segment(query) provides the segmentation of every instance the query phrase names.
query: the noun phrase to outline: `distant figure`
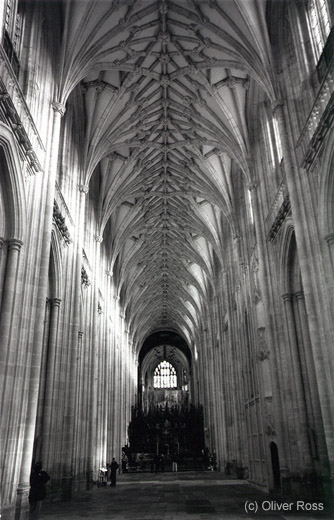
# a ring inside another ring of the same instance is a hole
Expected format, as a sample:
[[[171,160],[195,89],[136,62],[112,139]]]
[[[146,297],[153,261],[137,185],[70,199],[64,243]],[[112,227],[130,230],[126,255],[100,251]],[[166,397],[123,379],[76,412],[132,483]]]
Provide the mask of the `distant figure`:
[[[29,519],[37,519],[42,506],[42,502],[46,495],[46,483],[50,480],[50,476],[42,469],[42,462],[37,462],[34,466],[30,478],[30,487],[29,502],[30,506]]]
[[[172,472],[177,472],[178,470],[178,458],[176,454],[173,454],[172,459]]]
[[[122,455],[122,472],[124,473],[128,471],[128,458],[125,452],[123,450]]]
[[[206,447],[203,453],[203,467],[205,470],[209,469],[210,465],[210,458],[209,449],[207,448]]]
[[[154,468],[155,472],[159,472],[160,470],[160,458],[159,454],[155,454],[154,459]]]
[[[110,486],[116,486],[116,476],[117,470],[119,467],[118,463],[116,461],[114,457],[112,460],[112,463],[110,464],[111,476],[111,482]]]
[[[161,454],[160,458],[160,462],[161,472],[164,472],[165,468],[165,458],[164,454]]]
[[[108,475],[108,468],[104,464],[100,469],[99,476],[99,480],[97,484],[98,487],[102,487],[107,485]]]

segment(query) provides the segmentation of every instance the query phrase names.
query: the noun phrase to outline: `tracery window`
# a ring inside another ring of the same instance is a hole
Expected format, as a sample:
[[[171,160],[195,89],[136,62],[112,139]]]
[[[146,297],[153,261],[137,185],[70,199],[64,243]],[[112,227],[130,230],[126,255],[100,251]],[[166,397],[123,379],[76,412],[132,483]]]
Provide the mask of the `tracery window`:
[[[281,140],[278,124],[276,117],[274,115],[273,120],[273,125],[275,138],[275,142],[276,146],[277,154],[279,162],[282,160],[283,156]]]
[[[22,5],[22,1],[18,0],[7,0],[5,14],[5,23],[4,40],[3,42],[5,51],[16,75],[18,76],[20,66],[19,61],[20,50],[22,41],[23,26]]]
[[[310,30],[312,36],[314,52],[316,60],[318,60],[323,50],[328,36],[330,32],[330,22],[328,9],[327,0],[310,0],[308,10]]]
[[[177,376],[176,371],[172,364],[165,360],[160,362],[158,366],[155,368],[153,382],[155,388],[177,388]]]
[[[267,134],[267,138],[268,148],[270,159],[273,165],[278,165],[281,161],[283,157],[282,147],[280,134],[277,120],[275,116],[267,116],[266,126]]]
[[[265,190],[267,194],[268,200],[271,200],[271,193],[276,191],[282,180],[283,169],[282,164],[283,155],[281,138],[278,123],[275,114],[272,113],[272,107],[267,103],[263,105],[261,113],[262,129],[262,136],[264,147],[266,161],[268,165],[268,169],[265,178]]]

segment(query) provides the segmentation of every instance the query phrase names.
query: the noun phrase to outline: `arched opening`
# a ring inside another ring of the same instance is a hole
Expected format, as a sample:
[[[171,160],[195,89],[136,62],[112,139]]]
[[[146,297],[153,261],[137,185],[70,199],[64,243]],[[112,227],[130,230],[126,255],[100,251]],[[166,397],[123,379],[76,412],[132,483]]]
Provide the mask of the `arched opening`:
[[[273,479],[274,490],[276,491],[280,491],[281,487],[280,472],[280,464],[279,459],[278,448],[275,442],[271,442],[270,445],[271,460]]]
[[[2,211],[0,221],[0,237],[8,240],[13,239],[23,240],[25,228],[26,214],[25,193],[20,159],[16,143],[11,131],[7,126],[0,122],[0,207]]]
[[[51,241],[46,299],[45,303],[43,344],[41,366],[38,412],[36,421],[35,440],[33,461],[42,460],[45,465],[51,466],[52,462],[54,442],[54,433],[50,427],[55,410],[52,407],[52,402],[55,398],[55,385],[54,383],[57,372],[56,355],[57,351],[58,331],[59,312],[61,300],[59,297],[60,293],[60,286],[61,258],[59,250],[60,246],[56,237],[55,232],[52,232]]]
[[[333,151],[334,145],[334,137],[329,138],[329,142],[324,154],[322,167],[323,175],[319,200],[319,218],[320,230],[327,244],[329,255],[329,260],[325,256],[324,265],[328,276],[327,280],[328,288],[328,292],[331,296],[333,293],[333,278],[332,274],[334,269],[334,155]]]
[[[126,448],[126,455],[130,462],[131,468],[149,469],[155,467],[163,467],[156,461],[157,457],[162,457],[166,471],[172,470],[172,459],[177,455],[179,462],[179,468],[185,466],[189,469],[194,468],[196,464],[202,466],[202,457],[201,453],[204,448],[203,412],[201,407],[192,404],[191,381],[192,375],[191,352],[184,340],[174,332],[166,331],[161,331],[153,334],[146,339],[139,354],[139,396],[137,406],[133,408],[132,419],[129,428],[129,444]]]
[[[157,408],[189,407],[191,399],[189,389],[191,366],[188,359],[181,350],[174,346],[169,344],[153,347],[145,356],[142,360],[140,367],[141,392],[142,398],[139,404],[145,412]]]
[[[307,312],[295,233],[293,227],[289,226],[286,231],[284,244],[285,248],[283,259],[283,297],[285,318],[286,340],[286,356],[289,361],[291,373],[286,382],[290,389],[290,397],[286,396],[288,408],[294,406],[296,410],[291,416],[291,428],[289,433],[291,441],[298,447],[292,452],[291,463],[291,470],[303,478],[307,475],[311,475],[319,470],[319,451],[322,435],[317,418],[319,407],[319,401],[311,343],[309,325],[307,318]]]
[[[4,359],[11,350],[11,362],[15,363],[19,356],[17,337],[13,333],[14,325],[22,314],[22,306],[17,295],[22,293],[19,286],[20,281],[17,275],[22,255],[21,249],[24,236],[26,217],[26,211],[25,196],[21,166],[17,146],[11,130],[0,121],[0,339],[1,349]],[[12,372],[3,366],[0,371],[0,375],[3,381],[2,398],[7,392],[12,400],[11,384],[7,383],[7,377]],[[1,399],[2,404],[7,399]],[[9,381],[15,380],[10,377]]]

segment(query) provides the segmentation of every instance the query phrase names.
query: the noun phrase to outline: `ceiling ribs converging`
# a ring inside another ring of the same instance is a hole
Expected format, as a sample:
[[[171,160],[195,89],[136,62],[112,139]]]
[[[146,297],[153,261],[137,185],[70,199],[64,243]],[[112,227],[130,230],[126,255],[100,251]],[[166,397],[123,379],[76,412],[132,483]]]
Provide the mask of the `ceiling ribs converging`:
[[[112,242],[110,262],[132,333],[143,338],[157,329],[176,330],[189,340],[198,325],[206,291],[213,278],[214,255],[223,262],[222,225],[235,226],[233,193],[231,178],[234,163],[248,174],[249,147],[245,111],[247,91],[252,78],[265,88],[270,89],[270,81],[267,76],[266,45],[261,29],[262,4],[254,10],[253,1],[246,5],[238,0],[224,2],[211,0],[197,1],[185,0],[180,2],[131,0],[107,2],[73,2],[71,7],[76,29],[66,35],[68,52],[64,57],[63,98],[80,82],[84,98],[86,121],[82,165],[85,185],[97,171],[101,178],[99,203],[100,235],[109,230]]]

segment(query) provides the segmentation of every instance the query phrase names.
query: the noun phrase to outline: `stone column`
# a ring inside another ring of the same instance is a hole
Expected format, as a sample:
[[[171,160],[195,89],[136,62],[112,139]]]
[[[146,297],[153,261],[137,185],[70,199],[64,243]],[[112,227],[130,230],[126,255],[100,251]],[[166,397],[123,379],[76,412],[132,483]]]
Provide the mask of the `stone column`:
[[[47,289],[51,236],[52,221],[55,187],[55,183],[57,171],[61,118],[65,112],[65,106],[57,102],[53,102],[52,107],[54,112],[53,117],[51,144],[49,155],[48,169],[47,192],[44,223],[42,250],[39,283],[37,301],[36,321],[33,342],[33,349],[31,357],[31,367],[29,375],[29,384],[27,392],[27,407],[26,411],[24,436],[22,448],[23,457],[20,472],[18,490],[26,489],[29,482],[34,443],[36,417],[38,402],[41,356],[43,340],[44,326],[43,318],[45,310],[45,302]],[[21,519],[21,496],[18,496],[18,501],[16,509],[16,520]],[[22,509],[22,515],[26,514]]]
[[[83,475],[83,469],[81,463],[81,461],[85,444],[85,437],[81,429],[81,425],[83,421],[83,390],[85,383],[84,379],[83,342],[83,331],[78,331],[78,346],[76,363],[78,367],[78,374],[75,395],[75,401],[76,405],[74,430],[75,434],[73,456],[73,468],[76,479],[76,484],[75,491],[80,491]]]
[[[108,432],[109,436],[108,445],[108,450],[107,454],[108,462],[111,462],[111,458],[114,452],[114,435],[115,413],[115,377],[116,355],[116,325],[115,321],[116,313],[115,311],[116,301],[113,295],[110,300],[110,312],[112,319],[109,347],[110,351],[110,358],[109,381],[109,389],[110,393],[109,410]],[[112,286],[111,291],[112,293]]]
[[[106,323],[105,327],[106,341],[106,353],[107,357],[106,366],[106,416],[106,463],[110,463],[111,459],[110,458],[112,449],[111,448],[112,439],[111,438],[112,412],[112,400],[113,402],[112,387],[113,346],[112,335],[113,335],[112,328],[112,296],[111,298],[112,290],[112,275],[110,271],[106,271],[107,279],[105,295],[106,293]]]
[[[108,416],[109,408],[108,410],[109,396],[108,388],[109,378],[109,368],[108,370],[109,362],[109,357],[107,335],[107,321],[102,316],[103,336],[102,334],[103,352],[103,358],[102,362],[103,366],[103,380],[101,383],[101,390],[103,407],[102,428],[103,463],[106,464],[108,461],[108,453],[107,449],[108,437]]]
[[[226,336],[224,328],[223,315],[224,303],[222,293],[223,288],[219,293],[218,307],[220,326],[220,343],[218,357],[219,355],[218,374],[218,394],[221,408],[220,417],[220,449],[217,453],[218,458],[217,462],[219,465],[219,470],[224,471],[225,467],[224,463],[227,459],[227,443],[226,420],[226,394],[224,391],[224,382],[222,376],[224,373],[224,359],[225,351],[228,347],[228,341],[226,341]],[[226,270],[223,270],[222,276],[223,280],[226,277]],[[223,281],[222,280],[222,284],[225,285]]]
[[[54,448],[54,440],[55,436],[54,427],[52,423],[52,414],[54,407],[54,384],[56,376],[59,373],[55,365],[58,332],[59,310],[61,299],[58,298],[54,298],[50,300],[51,311],[50,316],[50,326],[48,344],[47,363],[46,376],[43,413],[42,439],[41,458],[45,467],[50,467],[50,458],[53,454]]]
[[[15,290],[17,278],[17,273],[19,258],[19,253],[22,245],[23,245],[22,241],[15,239],[10,239],[7,243],[7,258],[1,306],[0,323],[0,342],[1,346],[0,353],[0,374],[2,379],[5,375],[7,357],[11,334],[10,334],[13,322],[13,312],[15,297]],[[3,404],[2,399],[0,404]]]
[[[214,315],[216,328],[217,342],[214,347],[213,358],[214,356],[214,386],[215,404],[216,418],[215,422],[216,434],[216,443],[214,447],[216,454],[216,462],[219,469],[220,467],[220,463],[222,450],[221,446],[223,441],[224,435],[223,415],[224,411],[224,403],[221,390],[222,388],[222,373],[223,373],[221,365],[222,337],[221,315],[222,311],[220,303],[220,292],[218,292],[215,297],[215,311]]]
[[[126,367],[125,390],[124,400],[125,406],[125,423],[124,421],[125,434],[124,445],[127,441],[127,427],[129,420],[129,409],[131,409],[131,405],[130,384],[130,355],[129,334],[129,330],[127,329],[125,330],[126,338]]]
[[[66,462],[63,467],[62,482],[63,497],[66,501],[71,499],[72,489],[82,488],[85,481],[86,488],[90,489],[92,482],[92,460],[91,443],[93,422],[91,414],[91,404],[92,382],[91,375],[94,362],[92,351],[92,337],[89,333],[89,322],[85,322],[86,316],[81,314],[81,293],[83,284],[88,284],[83,291],[89,291],[90,281],[82,279],[82,253],[84,230],[86,198],[89,188],[87,184],[78,184],[77,201],[77,217],[78,227],[76,233],[76,244],[73,262],[69,280],[72,284],[70,296],[71,327],[69,335],[69,340],[71,347],[68,357],[69,371],[67,382],[67,394],[66,411],[67,419],[65,455]],[[94,328],[94,321],[91,309],[92,305],[89,298],[90,294],[86,294],[85,308]]]
[[[119,298],[114,296],[114,322],[115,326],[114,345],[114,349],[115,355],[114,359],[113,382],[113,393],[114,397],[113,406],[113,413],[112,434],[113,440],[112,447],[113,455],[111,456],[116,456],[118,451],[119,441],[119,433],[120,411],[120,395],[121,397],[120,388],[120,358],[121,354],[120,349],[120,341],[121,341],[119,333]]]
[[[319,461],[321,465],[321,473],[324,478],[328,478],[327,450],[324,440],[324,436],[319,398],[318,385],[314,365],[314,361],[311,342],[309,332],[307,316],[303,291],[301,291],[295,294],[296,305],[299,316],[300,324],[300,328],[303,344],[303,358],[305,366],[305,375],[307,378],[307,387],[309,403],[309,412],[312,422],[312,426],[317,435],[316,436],[314,450],[317,450],[311,455],[315,458],[319,457]],[[309,435],[313,435],[311,431]]]
[[[17,346],[12,348],[12,342],[11,333],[16,320],[14,314],[19,258],[22,242],[16,239],[12,239],[7,242],[7,256],[1,308],[0,323],[0,378],[2,382],[1,386],[0,405],[0,423],[1,461],[1,480],[3,484],[1,493],[2,503],[5,504],[12,502],[11,498],[14,491],[9,484],[11,481],[13,473],[13,458],[15,455],[15,451],[21,449],[15,444],[17,440],[15,426],[11,420],[13,413],[13,407],[17,403],[13,403],[12,394],[15,388],[15,368],[17,356]]]
[[[119,316],[120,320],[120,353],[119,376],[120,397],[119,418],[119,438],[117,447],[116,452],[117,456],[120,457],[121,449],[123,442],[124,431],[125,405],[124,401],[125,393],[125,380],[126,380],[124,367],[125,367],[126,346],[125,344],[124,321],[124,313],[120,312]]]
[[[298,350],[300,363],[301,377],[303,384],[307,416],[312,425],[313,421],[313,415],[311,398],[310,391],[309,381],[305,351],[305,345],[304,341],[308,335],[308,325],[307,320],[303,324],[301,320],[302,316],[300,311],[302,310],[300,303],[304,298],[303,291],[299,291],[293,295],[293,306],[297,338],[299,347]],[[303,325],[306,325],[306,329],[303,331]]]
[[[259,281],[263,299],[263,306],[265,314],[267,341],[269,345],[276,345],[277,341],[277,337],[275,336],[273,319],[270,312],[271,305],[270,288],[269,282],[270,278],[270,272],[268,267],[267,258],[264,245],[265,235],[263,227],[263,218],[260,207],[258,184],[255,182],[248,186],[252,193],[252,202],[258,249],[259,263]],[[284,400],[281,393],[281,383],[279,375],[279,364],[278,353],[274,347],[269,358],[271,379],[272,377],[273,402],[275,413],[275,424],[278,442],[281,473],[287,474],[288,460],[288,452],[289,454],[287,433],[283,426],[285,424],[284,415]],[[271,456],[267,449],[267,457]]]
[[[305,397],[301,372],[301,365],[299,361],[299,350],[296,333],[295,319],[293,310],[292,295],[288,294],[283,296],[289,339],[290,349],[290,358],[292,362],[292,369],[291,374],[293,382],[295,397],[293,401],[295,410],[294,415],[296,422],[296,429],[297,439],[300,438],[300,443],[296,442],[300,445],[299,458],[299,471],[310,470],[312,469],[312,463],[310,455],[310,448],[308,436],[308,422],[306,408]]]

